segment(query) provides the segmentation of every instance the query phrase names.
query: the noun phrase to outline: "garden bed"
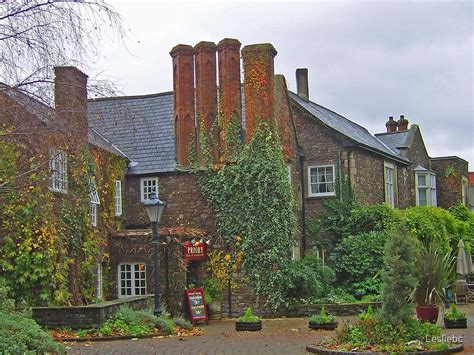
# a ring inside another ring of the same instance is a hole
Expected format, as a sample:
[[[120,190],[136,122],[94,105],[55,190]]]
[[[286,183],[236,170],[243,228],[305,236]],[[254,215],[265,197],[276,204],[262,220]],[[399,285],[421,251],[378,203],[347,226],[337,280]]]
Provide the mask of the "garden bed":
[[[178,327],[176,327],[174,335],[167,333],[159,329],[155,329],[153,333],[138,335],[122,335],[118,334],[110,336],[102,336],[99,332],[94,336],[80,336],[77,331],[67,330],[52,330],[48,333],[57,341],[64,342],[86,342],[109,341],[119,340],[140,339],[153,338],[176,337],[182,337],[199,336],[204,333],[202,329],[198,328],[187,329]]]
[[[349,355],[360,354],[365,354],[369,353],[374,354],[386,354],[388,353],[393,354],[416,355],[416,354],[431,355],[439,354],[454,353],[460,352],[464,350],[463,344],[453,344],[446,349],[435,349],[423,351],[383,351],[379,351],[375,348],[368,348],[363,351],[359,351],[358,352],[359,348],[355,348],[346,350],[345,351],[335,348],[319,347],[318,344],[305,346],[308,352],[319,354],[335,354],[345,354]]]

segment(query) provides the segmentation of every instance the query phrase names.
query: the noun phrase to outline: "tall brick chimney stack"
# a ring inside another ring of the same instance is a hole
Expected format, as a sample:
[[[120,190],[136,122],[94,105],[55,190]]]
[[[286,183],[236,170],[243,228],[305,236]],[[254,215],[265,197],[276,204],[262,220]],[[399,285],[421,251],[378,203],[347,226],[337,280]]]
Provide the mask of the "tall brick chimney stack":
[[[246,141],[248,142],[253,134],[258,125],[259,120],[267,121],[271,122],[273,120],[274,100],[274,58],[278,51],[270,43],[245,46],[242,50],[244,73],[245,106],[246,114]]]
[[[216,53],[217,47],[215,43],[201,41],[194,47],[195,57],[196,89],[196,107],[198,120],[203,122],[204,128],[210,145],[212,157],[214,162],[219,161],[219,152],[218,148],[219,136],[219,132],[217,122],[217,93],[216,62]],[[200,124],[197,128],[200,129]]]
[[[241,129],[242,111],[241,83],[240,68],[240,50],[241,44],[237,39],[225,38],[218,43],[218,58],[219,80],[219,92],[220,114],[221,121],[220,124],[220,143],[223,161],[226,161],[228,157],[227,137],[229,124],[232,120],[235,125]]]
[[[388,121],[387,121],[385,125],[387,129],[387,133],[392,133],[397,131],[398,123],[397,121],[394,121],[393,116],[390,116]]]
[[[195,111],[194,88],[194,48],[188,45],[179,44],[172,49],[170,53],[173,64],[173,80],[174,102],[175,136],[177,161],[180,166],[187,167],[191,141],[191,137],[196,142]]]
[[[55,67],[55,109],[58,116],[65,126],[64,128],[71,134],[74,139],[77,139],[85,143],[87,142],[88,129],[87,106],[87,80],[88,76],[76,68],[71,66],[64,66],[62,67]]]
[[[408,130],[408,125],[409,121],[406,119],[405,119],[404,115],[400,115],[400,118],[398,122],[398,131],[400,131],[400,132]]]

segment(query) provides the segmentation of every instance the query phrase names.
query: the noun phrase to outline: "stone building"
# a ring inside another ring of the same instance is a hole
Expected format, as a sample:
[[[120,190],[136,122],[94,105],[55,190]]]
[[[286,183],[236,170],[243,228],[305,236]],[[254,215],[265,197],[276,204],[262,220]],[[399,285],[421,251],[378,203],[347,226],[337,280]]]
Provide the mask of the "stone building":
[[[110,229],[116,229],[122,224],[123,190],[125,168],[129,160],[126,155],[96,130],[89,126],[87,111],[87,75],[73,67],[55,67],[54,108],[17,89],[0,83],[0,143],[3,147],[14,146],[14,155],[3,158],[4,169],[0,175],[0,213],[0,241],[2,265],[0,276],[6,279],[16,296],[38,305],[44,302],[60,304],[79,304],[103,298],[102,267],[107,258],[106,240]],[[21,220],[21,216],[13,216],[11,223],[1,218],[8,215],[8,209],[17,207],[21,209],[29,205],[28,216],[22,226],[15,225],[15,220]],[[19,252],[27,247],[28,254],[22,255],[4,252],[3,246],[14,241]],[[48,275],[46,269],[39,276],[27,268],[42,264],[53,269],[56,275]],[[83,251],[89,242],[95,244],[89,253]],[[113,163],[118,169],[112,173],[107,165]],[[90,264],[86,273],[83,266],[86,258]],[[36,255],[36,259],[27,262],[30,255]],[[29,241],[33,241],[33,245],[24,245]],[[15,200],[22,203],[15,206]],[[24,276],[15,274],[23,272]]]
[[[162,264],[167,265],[167,271],[162,273],[163,283],[169,282],[164,294],[169,298],[180,299],[187,282],[202,283],[204,260],[187,263],[187,270],[182,267],[182,247],[185,242],[206,241],[215,246],[221,242],[216,239],[217,224],[210,205],[202,195],[194,175],[188,173],[188,158],[199,138],[199,130],[204,129],[211,142],[211,153],[215,163],[225,163],[229,150],[225,138],[228,127],[234,123],[242,129],[242,142],[248,142],[259,120],[277,120],[279,128],[289,175],[298,205],[299,232],[294,257],[305,253],[309,246],[306,236],[305,220],[325,212],[324,202],[335,197],[340,175],[346,175],[364,205],[386,203],[395,208],[404,208],[417,205],[449,206],[466,201],[467,162],[457,157],[431,158],[426,150],[419,126],[412,124],[403,116],[396,122],[391,116],[386,124],[386,132],[374,135],[356,123],[310,100],[308,86],[307,69],[297,69],[297,93],[288,90],[283,76],[274,74],[274,58],[278,53],[270,43],[242,47],[237,39],[224,39],[217,44],[202,41],[195,46],[179,45],[171,49],[173,84],[173,91],[151,95],[118,97],[88,100],[89,125],[124,152],[131,161],[124,186],[124,230],[113,232],[110,240],[112,273],[117,281],[111,293],[121,297],[151,292],[153,283],[151,256],[146,243],[149,237],[148,222],[143,205],[153,188],[167,205],[161,223],[161,235],[164,239]],[[234,312],[240,312],[243,304],[239,299],[232,299]],[[126,287],[128,281],[138,287]]]

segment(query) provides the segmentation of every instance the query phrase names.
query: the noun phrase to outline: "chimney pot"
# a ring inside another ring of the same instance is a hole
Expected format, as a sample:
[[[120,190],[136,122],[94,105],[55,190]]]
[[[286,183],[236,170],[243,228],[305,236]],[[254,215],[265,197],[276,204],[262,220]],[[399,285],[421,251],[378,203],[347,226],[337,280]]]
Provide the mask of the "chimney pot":
[[[297,93],[299,97],[306,101],[310,100],[309,99],[309,95],[308,74],[308,69],[306,68],[298,68],[296,71]]]
[[[389,120],[386,123],[387,133],[392,133],[397,131],[398,124],[395,120],[394,122],[393,116],[389,116]]]
[[[398,122],[398,131],[400,131],[400,132],[408,130],[408,125],[409,121],[407,119],[406,120],[404,115],[400,115],[400,118]]]

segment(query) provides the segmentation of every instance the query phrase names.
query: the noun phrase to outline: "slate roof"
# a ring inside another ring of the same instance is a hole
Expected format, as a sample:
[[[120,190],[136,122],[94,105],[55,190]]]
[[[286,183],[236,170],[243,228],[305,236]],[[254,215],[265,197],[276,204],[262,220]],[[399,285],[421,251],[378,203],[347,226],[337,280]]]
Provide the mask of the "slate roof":
[[[398,153],[400,152],[399,148],[409,148],[409,144],[407,144],[407,139],[409,134],[409,130],[401,132],[383,133],[382,133],[374,135],[378,138],[386,145],[392,150]]]
[[[289,92],[289,97],[305,110],[323,122],[327,126],[351,139],[366,149],[372,150],[396,160],[408,163],[408,160],[400,155],[375,136],[372,135],[367,129],[332,111],[322,106],[310,101],[303,100],[296,94],[290,91]]]
[[[175,151],[173,105],[173,92],[166,92],[152,95],[119,97],[89,100],[88,107],[89,126],[93,128],[110,141],[132,161],[128,174],[147,174],[173,171],[175,167]]]
[[[16,102],[33,115],[46,124],[49,129],[57,128],[58,118],[53,108],[22,92],[3,83],[0,83],[0,92]],[[128,159],[130,159],[113,144],[93,128],[89,127],[88,132],[88,143]]]

